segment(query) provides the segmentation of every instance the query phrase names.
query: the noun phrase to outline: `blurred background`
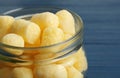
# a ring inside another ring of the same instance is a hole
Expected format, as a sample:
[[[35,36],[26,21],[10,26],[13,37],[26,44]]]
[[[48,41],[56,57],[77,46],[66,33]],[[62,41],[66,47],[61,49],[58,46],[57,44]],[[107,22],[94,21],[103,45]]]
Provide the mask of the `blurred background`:
[[[87,74],[87,78],[120,78],[120,74],[119,76],[120,70],[120,30],[120,0],[0,0],[0,14],[9,10],[18,8],[27,7],[36,7],[45,6],[50,7],[48,6],[66,8],[71,10],[75,12],[81,16],[84,22],[84,46],[88,60],[89,68]]]

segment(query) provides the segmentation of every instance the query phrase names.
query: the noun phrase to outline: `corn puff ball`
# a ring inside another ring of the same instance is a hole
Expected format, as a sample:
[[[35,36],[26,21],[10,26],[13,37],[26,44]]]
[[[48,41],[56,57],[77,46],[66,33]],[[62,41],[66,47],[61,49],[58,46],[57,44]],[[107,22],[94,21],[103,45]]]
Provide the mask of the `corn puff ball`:
[[[54,13],[48,12],[42,12],[44,13],[39,13],[32,16],[31,21],[34,22],[40,26],[41,30],[43,30],[47,27],[51,26],[56,27],[58,27],[59,23],[59,19],[58,18]]]
[[[17,67],[13,69],[12,74],[12,78],[33,78],[33,74],[31,69],[24,67]]]
[[[11,78],[11,69],[7,67],[2,67],[4,68],[0,68],[0,78]]]
[[[13,33],[8,33],[10,34],[6,34],[1,40],[2,43],[13,46],[20,47],[24,47],[24,41],[22,37],[18,35]],[[23,50],[15,49],[3,47],[3,49],[12,54],[19,55],[23,54]]]
[[[64,35],[63,31],[59,28],[55,27],[47,27],[43,32],[42,36],[41,45],[42,46],[47,46],[58,43],[63,41]]]
[[[11,16],[0,16],[0,39],[6,34],[8,33],[11,26],[14,21],[14,18]]]
[[[71,67],[67,67],[68,77],[69,78],[84,78],[82,73],[74,68],[73,66],[69,66]]]
[[[67,76],[67,72],[64,66],[60,65],[52,64],[48,64],[50,65],[46,65],[38,66],[40,65],[36,66],[35,71],[37,78],[69,78]]]
[[[56,15],[58,16],[59,20],[59,27],[67,34],[69,34],[74,35],[75,33],[75,26],[74,19],[71,13],[66,10],[61,10],[57,12]]]
[[[36,41],[36,39],[37,41],[40,36],[40,31],[41,33],[40,27],[36,24],[32,22],[22,19],[18,19],[17,21],[16,19],[11,28],[11,32],[15,33],[22,36],[25,41],[26,42],[30,44],[34,44]]]
[[[76,53],[74,57],[75,57],[77,61],[75,62],[74,67],[78,70],[82,72],[86,70],[87,70],[88,64],[87,65],[87,60],[85,54],[85,52],[82,47],[81,47],[77,53]]]

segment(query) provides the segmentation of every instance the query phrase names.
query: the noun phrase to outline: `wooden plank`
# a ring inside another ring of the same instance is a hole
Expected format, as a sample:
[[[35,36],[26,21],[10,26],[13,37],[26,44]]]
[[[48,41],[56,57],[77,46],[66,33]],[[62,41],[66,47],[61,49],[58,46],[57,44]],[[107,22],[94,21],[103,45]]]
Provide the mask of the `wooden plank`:
[[[1,0],[0,2],[0,6],[1,5],[5,6],[3,5],[8,6],[16,6],[20,5],[24,6],[28,6],[35,5],[33,6],[37,5],[35,6],[40,5],[57,5],[61,4],[65,5],[69,4],[67,5],[73,4],[71,5],[75,4],[73,5],[80,5],[78,4],[82,5],[86,5],[84,6],[89,5],[97,5],[98,6],[102,4],[103,5],[107,5],[105,4],[109,5],[113,5],[119,3],[120,3],[120,1],[118,0],[90,0],[92,1],[86,0],[72,0],[66,1],[68,0],[61,0],[63,1],[59,0],[51,0],[53,1],[47,0],[41,0],[37,1],[29,0]]]
[[[89,66],[107,66],[105,67],[109,66],[113,67],[111,66],[116,66],[120,67],[120,61],[119,63],[120,59],[120,45],[106,45],[102,44],[100,45],[96,44],[92,45],[91,44],[89,45],[85,44],[87,45],[84,45],[86,53],[88,60]]]

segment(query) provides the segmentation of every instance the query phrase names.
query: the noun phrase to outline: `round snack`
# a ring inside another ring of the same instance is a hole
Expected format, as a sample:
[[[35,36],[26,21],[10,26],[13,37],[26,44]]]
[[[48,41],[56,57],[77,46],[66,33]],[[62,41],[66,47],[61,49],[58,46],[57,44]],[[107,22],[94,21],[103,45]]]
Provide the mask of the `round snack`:
[[[39,13],[32,16],[31,21],[34,22],[40,26],[41,30],[45,30],[43,29],[49,26],[58,27],[59,23],[59,21],[58,17],[54,14],[50,12],[42,12],[44,13]]]
[[[16,34],[11,34],[13,33],[9,34],[8,34],[4,36],[1,40],[2,43],[13,46],[20,47],[24,47],[24,41],[22,37]],[[7,48],[3,47],[3,49],[10,53],[17,55],[19,55],[23,54],[23,50],[14,49],[10,48]]]
[[[63,31],[59,28],[55,27],[47,27],[43,32],[42,36],[41,45],[42,46],[47,46],[58,43],[63,41],[64,35]]]
[[[75,67],[69,66],[71,67],[67,67],[68,77],[69,78],[84,78],[82,73],[74,68]]]
[[[40,27],[36,24],[32,22],[26,20],[20,19],[19,20],[15,20],[15,21],[12,26],[11,28],[11,32],[15,33],[22,36],[25,41],[26,42],[30,44],[34,44],[36,41],[40,36],[40,31],[41,33]]]
[[[11,26],[14,21],[14,18],[11,16],[0,16],[0,39],[7,33],[8,33]]]
[[[74,67],[81,72],[86,71],[88,66],[87,64],[87,60],[85,54],[85,52],[82,47],[78,50],[78,51],[74,56],[76,59],[76,63],[75,61]]]
[[[12,75],[13,77],[11,78],[33,78],[33,74],[31,69],[23,67],[17,67],[13,69]]]
[[[75,28],[74,19],[71,13],[66,10],[61,10],[57,12],[56,15],[58,16],[59,20],[59,27],[67,34],[69,34],[74,35],[75,33]]]
[[[65,68],[63,67],[65,66],[53,64],[48,64],[50,65],[36,66],[35,71],[35,73],[38,75],[35,75],[39,78],[69,78],[67,76],[67,72]]]

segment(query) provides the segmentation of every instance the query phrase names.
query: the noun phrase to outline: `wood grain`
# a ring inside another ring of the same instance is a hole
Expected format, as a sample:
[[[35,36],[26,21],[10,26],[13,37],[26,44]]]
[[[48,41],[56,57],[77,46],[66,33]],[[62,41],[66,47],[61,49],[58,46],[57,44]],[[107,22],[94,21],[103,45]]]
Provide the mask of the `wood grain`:
[[[24,7],[41,6],[52,6],[66,8],[70,9],[75,12],[81,16],[84,22],[84,45],[86,53],[88,59],[89,67],[87,74],[87,77],[90,78],[120,78],[120,74],[119,76],[120,70],[120,30],[120,0],[68,0],[37,0],[2,0],[2,1],[0,0],[0,13],[2,13],[8,10],[13,9],[20,7]]]

